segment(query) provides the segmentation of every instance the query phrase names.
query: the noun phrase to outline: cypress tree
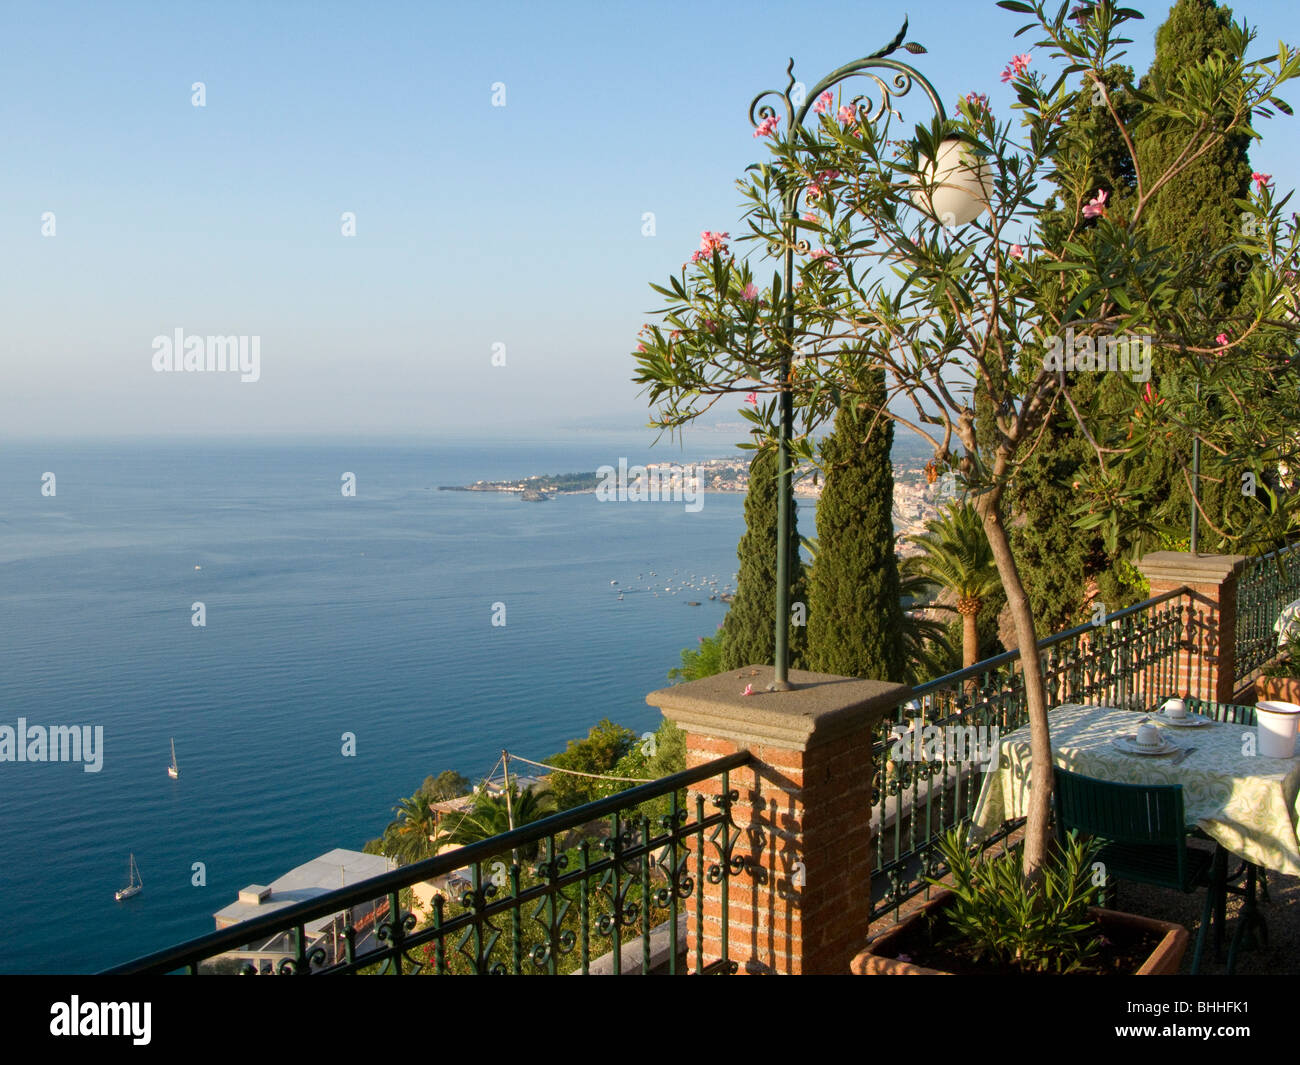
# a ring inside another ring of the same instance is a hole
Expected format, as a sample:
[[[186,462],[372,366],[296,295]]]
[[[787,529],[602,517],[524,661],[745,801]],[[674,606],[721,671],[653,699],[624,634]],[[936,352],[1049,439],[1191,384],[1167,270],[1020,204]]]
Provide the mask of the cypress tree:
[[[721,629],[723,670],[728,671],[750,665],[773,663],[775,652],[775,622],[778,486],[776,449],[770,445],[757,450],[751,462],[745,507],[746,530],[738,546],[739,567],[736,593]],[[791,574],[790,601],[792,605],[806,603],[805,580],[795,510],[792,499],[790,529]],[[791,668],[804,668],[806,639],[804,626],[790,625],[788,642]]]
[[[1213,293],[1208,301],[1199,306],[1186,299],[1184,309],[1190,321],[1197,324],[1208,346],[1225,327],[1249,274],[1249,261],[1242,253],[1210,260],[1203,249],[1231,242],[1241,221],[1233,198],[1246,198],[1250,186],[1249,137],[1241,133],[1225,138],[1157,191],[1145,208],[1151,246],[1170,245],[1182,254],[1187,269]],[[1240,42],[1232,29],[1232,12],[1210,0],[1178,0],[1157,32],[1155,58],[1140,90],[1160,98],[1177,85],[1178,76],[1219,51],[1234,58]],[[1150,482],[1169,485],[1161,511],[1167,526],[1185,536],[1190,522],[1191,493],[1179,466],[1191,464],[1191,442],[1180,437],[1170,440],[1169,449],[1149,456]],[[1192,131],[1181,124],[1143,123],[1135,130],[1135,151],[1147,186],[1178,158]],[[1214,524],[1222,524],[1227,515],[1248,505],[1238,490],[1239,467],[1222,467],[1207,449],[1202,449],[1202,475],[1197,494]],[[1200,550],[1212,552],[1232,549],[1202,520]],[[1208,418],[1225,416],[1226,406],[1210,391],[1200,397]],[[1170,389],[1182,386],[1179,382],[1168,381]]]
[[[1244,256],[1229,256],[1210,261],[1204,254],[1206,247],[1219,247],[1234,240],[1239,222],[1239,211],[1232,200],[1248,196],[1251,175],[1248,134],[1238,133],[1225,138],[1154,193],[1145,210],[1149,244],[1153,246],[1169,245],[1178,250],[1215,293],[1210,305],[1198,309],[1186,308],[1212,325],[1233,311],[1248,272],[1239,266]],[[1231,9],[1218,7],[1214,0],[1178,0],[1157,32],[1154,61],[1139,89],[1159,98],[1176,86],[1178,77],[1219,50],[1231,56],[1235,48]],[[1138,125],[1134,135],[1136,154],[1147,187],[1180,156],[1193,130],[1188,126],[1149,122]]]
[[[884,373],[873,373],[860,405],[840,407],[832,433],[821,442],[821,455],[826,478],[817,510],[818,551],[809,582],[808,625],[808,654],[810,669],[831,674],[894,681],[902,680],[905,665],[900,637],[903,620],[892,520],[893,482],[891,455],[894,423],[888,418],[872,419],[887,400]]]

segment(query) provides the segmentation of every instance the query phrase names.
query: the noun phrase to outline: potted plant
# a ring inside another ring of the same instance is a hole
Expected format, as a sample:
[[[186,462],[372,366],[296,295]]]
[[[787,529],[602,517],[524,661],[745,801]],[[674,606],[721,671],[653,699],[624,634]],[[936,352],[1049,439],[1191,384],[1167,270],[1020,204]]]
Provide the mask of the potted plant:
[[[1293,630],[1280,649],[1282,656],[1264,667],[1255,684],[1257,701],[1277,701],[1300,703],[1300,631]]]
[[[1045,862],[1041,879],[1031,885],[1024,879],[1019,845],[995,856],[967,846],[961,829],[953,829],[938,845],[951,873],[950,885],[928,877],[930,883],[946,888],[915,913],[879,937],[852,961],[851,970],[858,975],[1076,974],[1157,975],[1177,973],[1189,939],[1188,930],[1177,924],[1099,908],[1102,884],[1094,882],[1092,861],[1100,844],[1074,836]]]

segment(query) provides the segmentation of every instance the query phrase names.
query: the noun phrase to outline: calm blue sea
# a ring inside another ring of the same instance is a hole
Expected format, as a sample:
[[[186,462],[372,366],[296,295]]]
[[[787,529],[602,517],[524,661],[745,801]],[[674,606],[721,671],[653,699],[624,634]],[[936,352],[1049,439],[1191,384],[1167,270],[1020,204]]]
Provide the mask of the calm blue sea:
[[[213,930],[212,915],[248,883],[263,883],[334,847],[357,848],[382,831],[395,801],[444,768],[475,777],[491,770],[502,748],[540,760],[605,716],[640,732],[658,724],[644,694],[663,685],[682,648],[716,629],[726,607],[691,589],[667,594],[691,574],[731,582],[743,520],[741,496],[709,495],[698,514],[677,503],[600,503],[590,494],[526,504],[514,496],[436,491],[440,484],[584,470],[619,461],[686,461],[728,453],[728,444],[650,449],[647,437],[573,436],[486,444],[354,445],[184,441],[0,446],[0,724],[103,725],[103,771],[87,774],[79,764],[0,763],[0,972],[90,972]],[[139,897],[117,904],[112,893],[125,883],[128,851],[135,854],[146,888]],[[181,778],[166,776],[170,737],[175,739]],[[356,499],[339,492],[344,472],[357,475]],[[341,756],[342,733],[356,733],[356,757]],[[206,628],[191,625],[191,603],[205,603]],[[206,863],[207,886],[191,886],[194,862]],[[57,495],[41,496],[41,478],[56,474]],[[506,604],[506,626],[490,625],[496,602]],[[813,511],[802,505],[801,530],[813,532]]]

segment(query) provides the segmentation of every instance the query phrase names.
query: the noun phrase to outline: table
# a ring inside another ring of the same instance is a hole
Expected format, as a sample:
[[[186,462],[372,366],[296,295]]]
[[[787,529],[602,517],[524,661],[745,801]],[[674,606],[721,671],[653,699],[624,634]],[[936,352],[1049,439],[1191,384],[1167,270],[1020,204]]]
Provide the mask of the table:
[[[1171,764],[1175,755],[1155,756],[1125,754],[1110,744],[1113,737],[1134,733],[1142,714],[1114,708],[1066,704],[1049,712],[1054,763],[1073,772],[1113,782],[1182,785],[1186,818],[1228,851],[1253,864],[1285,875],[1300,876],[1300,840],[1296,837],[1300,815],[1300,758],[1272,759],[1242,752],[1252,749],[1243,738],[1255,735],[1255,727],[1220,722],[1194,729],[1162,726],[1162,731],[1173,743],[1197,749],[1177,765]],[[973,819],[976,837],[995,831],[1004,820],[1027,816],[1030,768],[1029,731],[1028,725],[1000,739],[997,769],[987,772]]]

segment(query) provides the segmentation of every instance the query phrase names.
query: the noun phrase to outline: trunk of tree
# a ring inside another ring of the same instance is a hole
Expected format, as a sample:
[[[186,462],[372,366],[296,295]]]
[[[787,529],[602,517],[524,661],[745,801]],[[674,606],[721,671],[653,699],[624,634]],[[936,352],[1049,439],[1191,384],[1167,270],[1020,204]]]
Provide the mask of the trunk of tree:
[[[996,487],[976,498],[975,504],[981,516],[1014,623],[1020,651],[1031,736],[1031,768],[1029,809],[1024,839],[1024,877],[1031,882],[1040,877],[1050,841],[1049,820],[1053,783],[1053,766],[1045,693],[1033,616],[1010,546],[1008,534],[1001,515],[1004,479],[1008,463],[1005,455],[999,453],[994,465],[993,478]]]
[[[980,606],[980,600],[963,599],[958,602],[958,610],[963,619],[963,669],[973,666],[979,659],[979,647],[977,623]],[[970,678],[964,685],[967,694],[973,699],[978,691],[978,678]]]

